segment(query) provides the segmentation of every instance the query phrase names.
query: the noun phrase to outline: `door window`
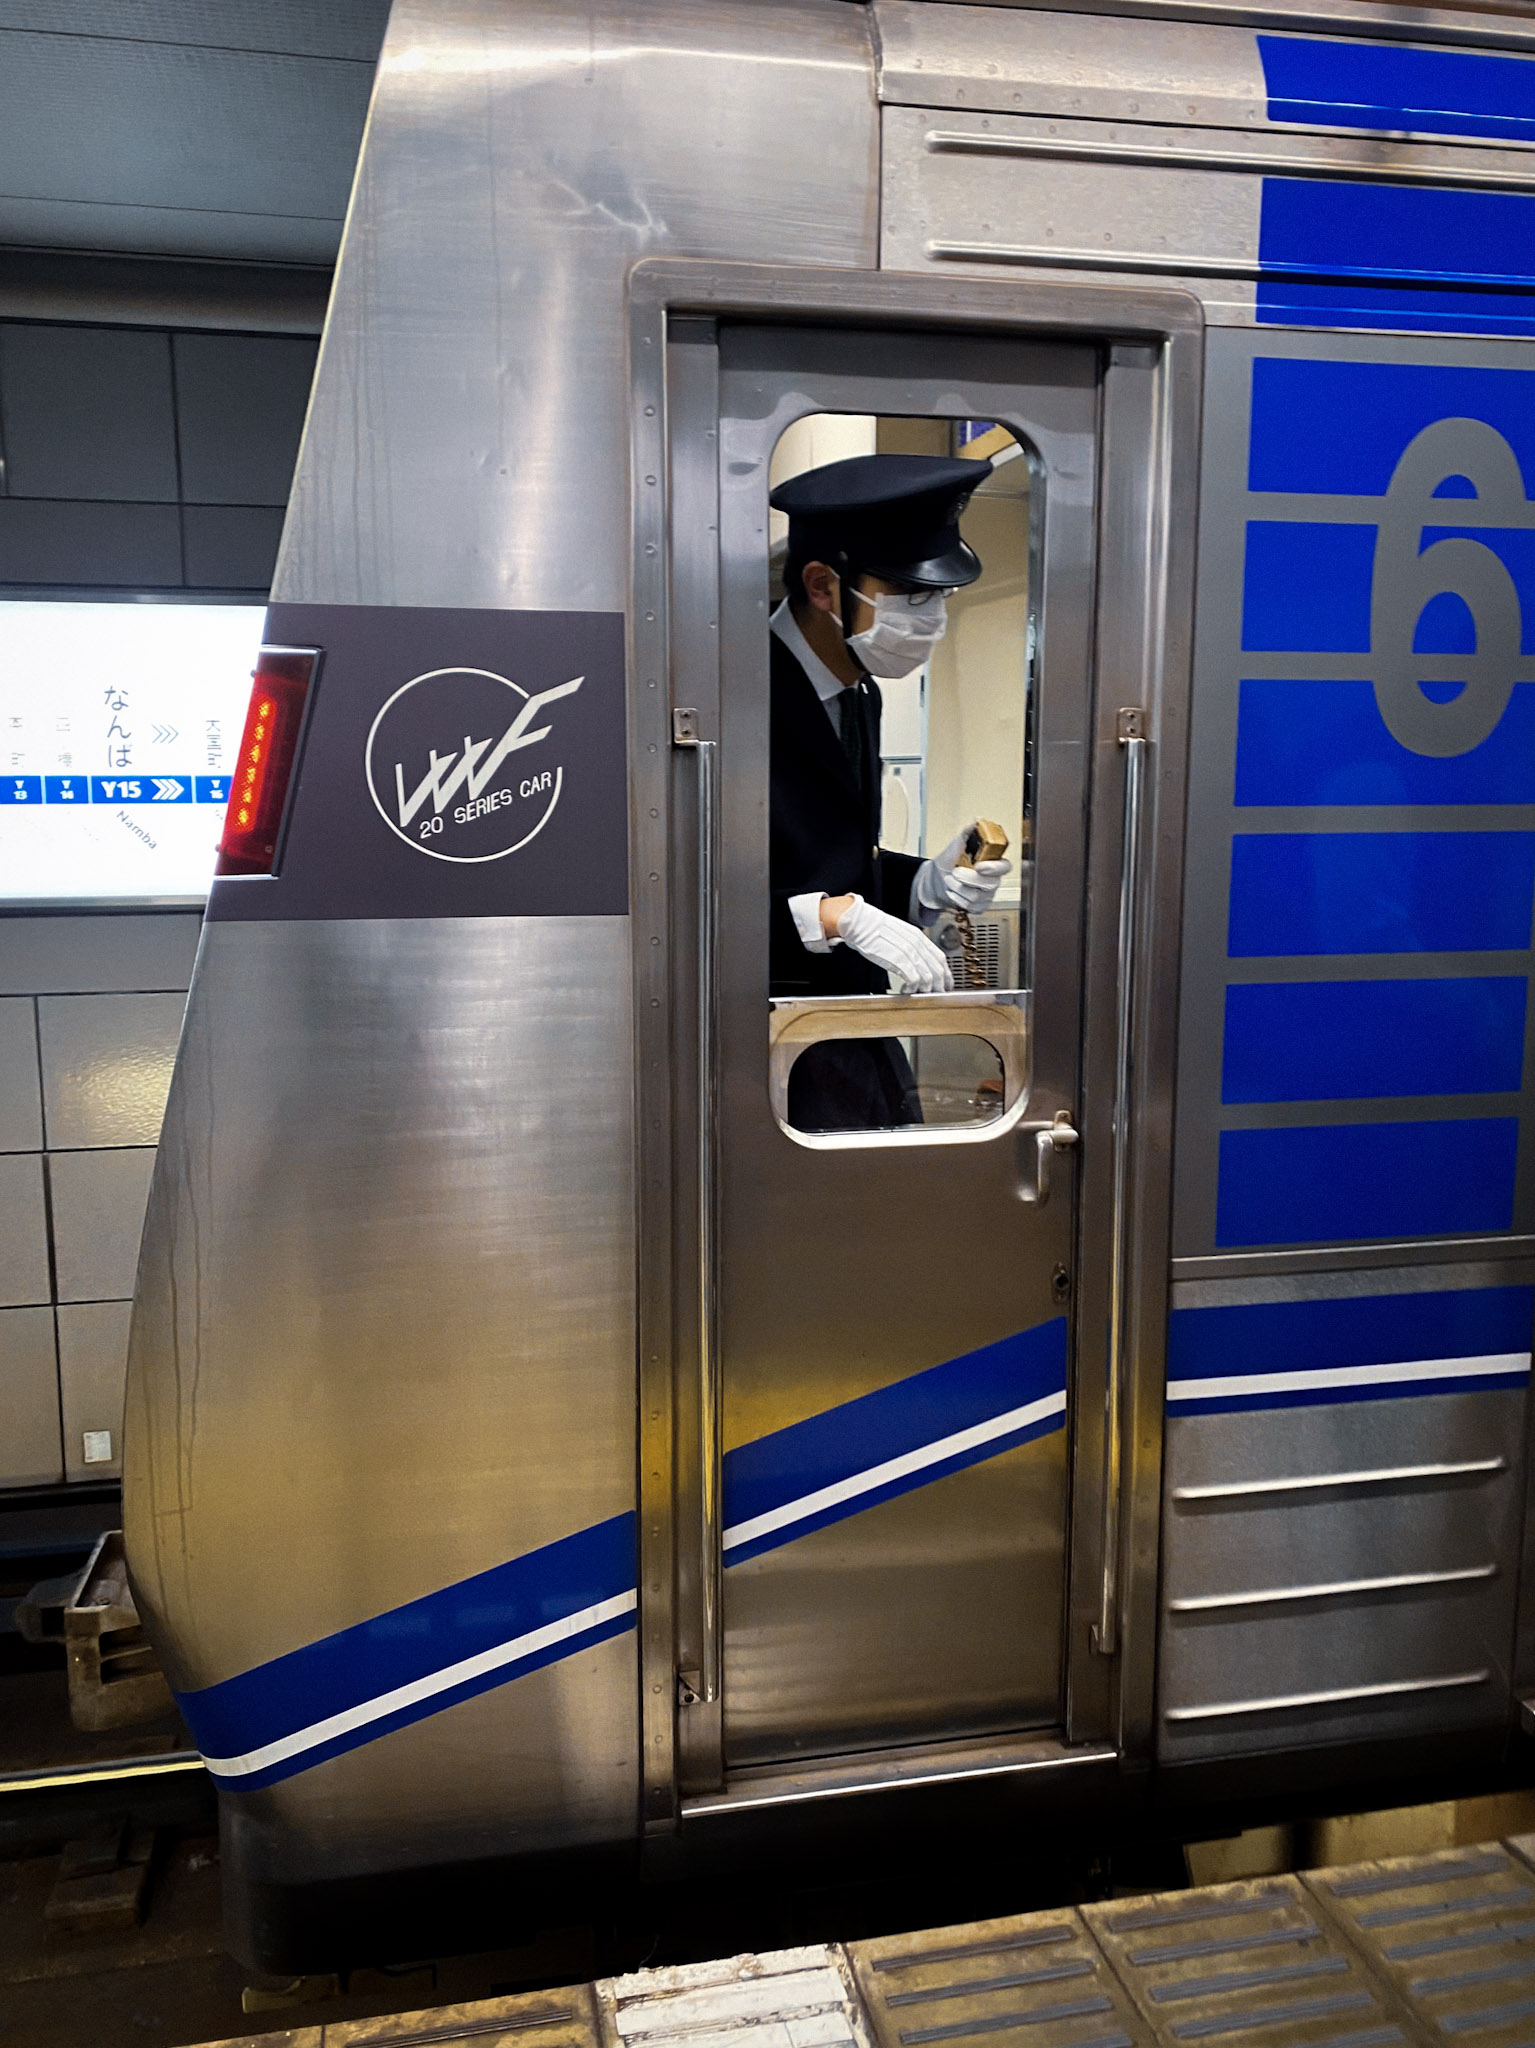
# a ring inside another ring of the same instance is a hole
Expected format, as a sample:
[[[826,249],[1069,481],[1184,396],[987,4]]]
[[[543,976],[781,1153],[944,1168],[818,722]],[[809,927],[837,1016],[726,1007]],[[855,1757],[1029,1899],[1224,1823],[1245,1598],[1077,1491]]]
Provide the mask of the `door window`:
[[[771,513],[768,569],[774,649],[773,804],[796,806],[796,844],[785,852],[775,817],[773,891],[790,899],[792,922],[775,901],[770,946],[769,1091],[780,1128],[809,1144],[943,1142],[1007,1128],[1027,1107],[1033,858],[1032,669],[1037,636],[1033,611],[1043,498],[1038,460],[1009,429],[987,421],[821,413],[795,420],[774,448],[770,488],[858,455],[940,456],[974,463],[976,484],[960,516],[960,532],[981,563],[975,580],[945,592],[946,627],[927,659],[909,672],[847,685],[825,666],[872,615],[868,592],[902,602],[845,564],[863,596],[817,612],[790,553],[788,516]],[[820,816],[833,836],[862,797],[876,844],[829,866],[807,856]],[[835,746],[853,747],[863,721],[878,794],[834,787]],[[835,914],[849,894],[904,928],[894,932],[858,912]],[[828,725],[790,712],[811,704],[798,675],[809,675]],[[849,688],[863,701],[850,714],[842,696]],[[818,895],[827,911],[811,920]]]

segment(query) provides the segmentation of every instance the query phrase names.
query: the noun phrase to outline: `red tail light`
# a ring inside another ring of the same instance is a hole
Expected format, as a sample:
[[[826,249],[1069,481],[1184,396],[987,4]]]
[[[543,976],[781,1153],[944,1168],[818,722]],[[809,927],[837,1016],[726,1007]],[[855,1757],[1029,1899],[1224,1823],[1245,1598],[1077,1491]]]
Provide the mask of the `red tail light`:
[[[318,660],[318,651],[264,646],[259,657],[218,850],[217,875],[271,874],[307,696]]]

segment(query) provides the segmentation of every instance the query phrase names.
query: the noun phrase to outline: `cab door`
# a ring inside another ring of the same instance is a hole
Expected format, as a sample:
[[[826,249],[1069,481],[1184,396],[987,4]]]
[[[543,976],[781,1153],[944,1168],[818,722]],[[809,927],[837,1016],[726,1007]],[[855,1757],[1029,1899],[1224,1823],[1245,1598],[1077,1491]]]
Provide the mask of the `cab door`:
[[[1161,356],[1155,347],[879,322],[737,317],[672,315],[665,328],[665,477],[656,476],[637,426],[637,652],[667,646],[672,749],[666,867],[671,973],[640,959],[641,1059],[661,1046],[644,1013],[668,1007],[665,1061],[651,1056],[641,1171],[670,1167],[670,1233],[642,1237],[641,1607],[648,1822],[663,1826],[668,1801],[787,1764],[821,1770],[861,1757],[1003,1744],[1034,1732],[1113,1740],[1121,1557],[1142,1568],[1121,1527],[1126,1226],[1122,1167],[1125,937],[1127,771],[1139,767],[1150,595],[1163,562],[1145,532]],[[927,858],[981,820],[1004,829],[1012,871],[987,912],[934,933],[955,962],[952,994],[814,998],[773,991],[769,975],[769,634],[781,591],[768,491],[781,476],[855,450],[990,454],[961,523],[985,573],[950,602],[950,632],[922,675],[883,686],[881,845]],[[793,1064],[812,1048],[874,1040],[896,1045],[911,1070],[919,1117],[889,1128],[797,1128],[789,1100]],[[1105,653],[1129,722],[1103,703]],[[668,1647],[679,1687],[674,1717],[661,1699]],[[659,1342],[670,1345],[669,1411],[660,1408]],[[649,520],[645,488],[664,489],[664,526]],[[668,1252],[666,1299],[644,1248]],[[1107,611],[1098,582],[1106,558],[1118,573]],[[1134,1495],[1155,1501],[1154,1455]]]

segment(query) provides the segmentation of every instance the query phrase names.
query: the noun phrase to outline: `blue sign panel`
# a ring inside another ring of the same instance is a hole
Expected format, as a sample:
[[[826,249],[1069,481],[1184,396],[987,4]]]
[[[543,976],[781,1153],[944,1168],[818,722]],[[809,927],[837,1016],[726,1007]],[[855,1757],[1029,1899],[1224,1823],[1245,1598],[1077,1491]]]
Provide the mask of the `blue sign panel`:
[[[1535,368],[1406,361],[1329,360],[1310,345],[1232,339],[1219,348],[1250,353],[1250,427],[1241,466],[1208,490],[1201,590],[1231,593],[1208,602],[1195,721],[1199,796],[1191,814],[1191,904],[1180,1138],[1181,1253],[1499,1233],[1531,1227],[1531,1172],[1520,1165],[1535,888],[1535,416]]]
[[[219,775],[215,776],[200,776],[195,779],[195,799],[200,804],[209,804],[223,807],[228,805],[230,777]]]
[[[88,804],[90,800],[89,778],[82,775],[53,775],[44,778],[45,798],[49,804]]]
[[[24,774],[7,776],[0,780],[0,805],[40,804],[43,800],[42,777]]]

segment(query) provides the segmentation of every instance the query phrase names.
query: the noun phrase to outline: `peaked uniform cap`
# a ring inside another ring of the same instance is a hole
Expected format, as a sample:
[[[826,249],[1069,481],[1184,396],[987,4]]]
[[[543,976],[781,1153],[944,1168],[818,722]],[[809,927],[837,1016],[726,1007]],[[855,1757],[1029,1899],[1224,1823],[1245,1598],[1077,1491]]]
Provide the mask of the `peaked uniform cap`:
[[[878,454],[844,459],[797,475],[770,492],[770,504],[790,519],[789,552],[796,560],[822,559],[834,564],[841,555],[857,570],[920,587],[958,587],[972,582],[981,574],[981,561],[960,535],[958,521],[972,493],[991,471],[990,460],[902,454]]]

